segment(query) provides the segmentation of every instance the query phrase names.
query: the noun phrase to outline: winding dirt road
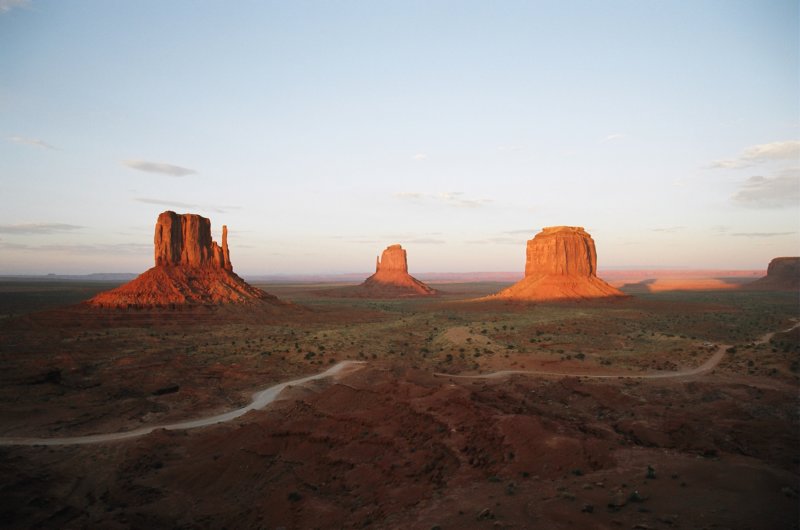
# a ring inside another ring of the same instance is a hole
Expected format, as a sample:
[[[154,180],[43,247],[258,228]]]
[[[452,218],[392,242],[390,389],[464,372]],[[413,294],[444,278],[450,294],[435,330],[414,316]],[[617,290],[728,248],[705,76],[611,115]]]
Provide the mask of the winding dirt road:
[[[732,345],[720,344],[712,355],[702,364],[694,368],[679,371],[648,373],[639,374],[635,373],[600,374],[568,372],[560,372],[529,370],[504,370],[485,374],[467,375],[457,375],[442,373],[434,373],[438,377],[443,377],[465,379],[491,379],[505,377],[511,375],[558,376],[581,377],[599,379],[615,379],[619,378],[642,379],[659,379],[684,377],[705,374],[716,368],[724,356],[726,351]],[[790,332],[800,326],[799,322],[785,330],[766,333],[756,340],[753,344],[765,344],[777,333]]]
[[[343,361],[320,373],[277,384],[254,394],[251,402],[244,407],[220,414],[181,422],[144,427],[130,431],[70,437],[50,438],[18,437],[0,438],[0,446],[24,445],[29,446],[55,446],[93,444],[130,439],[146,435],[160,429],[169,430],[185,430],[203,427],[233,420],[253,410],[258,410],[273,402],[285,388],[329,377],[338,376],[363,366],[365,362],[353,361]],[[615,374],[584,374],[572,372],[560,372],[521,370],[505,370],[486,374],[470,375],[458,375],[435,373],[437,377],[469,379],[499,378],[517,374],[540,376],[560,376],[583,377],[599,379],[620,378],[653,379],[674,378],[698,375],[710,372],[719,364],[730,345],[718,345],[716,350],[704,363],[697,367],[681,371],[638,374],[625,373]],[[777,332],[771,332],[761,336],[754,344],[761,344],[768,342]],[[780,332],[788,332],[800,326],[800,321],[793,326]]]
[[[277,384],[254,394],[251,402],[244,407],[224,413],[197,419],[167,424],[144,427],[130,431],[70,437],[50,438],[16,437],[0,438],[0,446],[19,445],[29,445],[43,446],[91,444],[123,440],[143,436],[160,429],[169,430],[184,430],[197,428],[230,421],[243,415],[250,411],[261,409],[274,401],[285,388],[329,377],[340,375],[344,372],[348,373],[365,363],[356,361],[342,361],[321,373]]]

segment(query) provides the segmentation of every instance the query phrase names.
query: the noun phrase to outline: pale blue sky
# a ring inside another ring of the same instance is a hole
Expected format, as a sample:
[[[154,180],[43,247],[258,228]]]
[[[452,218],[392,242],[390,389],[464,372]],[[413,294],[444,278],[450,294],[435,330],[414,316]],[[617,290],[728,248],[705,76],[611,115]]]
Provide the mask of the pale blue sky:
[[[210,216],[215,236],[228,224],[234,268],[243,274],[368,272],[376,254],[392,242],[405,245],[413,271],[512,271],[524,268],[524,244],[542,225],[584,225],[597,241],[600,267],[763,268],[773,256],[800,254],[800,18],[797,1],[620,1],[436,2],[330,1],[296,2],[0,0],[0,273],[140,272],[152,265],[152,230],[158,213],[167,209]]]

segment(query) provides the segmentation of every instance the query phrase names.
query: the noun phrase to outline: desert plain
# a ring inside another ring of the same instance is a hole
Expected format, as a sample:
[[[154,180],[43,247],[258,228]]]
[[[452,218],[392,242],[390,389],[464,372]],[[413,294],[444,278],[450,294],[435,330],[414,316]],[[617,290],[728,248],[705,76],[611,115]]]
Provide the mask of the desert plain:
[[[336,376],[286,388],[272,404],[225,423],[189,430],[159,430],[130,440],[82,445],[3,445],[0,449],[0,526],[11,528],[797,528],[798,518],[798,397],[800,334],[796,291],[751,291],[740,287],[764,271],[723,278],[724,289],[697,289],[697,276],[680,289],[674,274],[667,289],[648,289],[660,279],[636,272],[611,274],[609,281],[630,296],[611,299],[540,303],[480,299],[512,283],[487,281],[429,282],[438,296],[396,299],[335,297],[339,282],[253,283],[283,301],[281,306],[202,305],[176,309],[103,309],[79,303],[120,283],[49,279],[7,279],[0,282],[0,397],[3,438],[57,438],[126,431],[217,414],[247,405],[254,391],[324,370],[344,360],[358,361]]]
[[[674,1],[199,1],[0,0],[0,529],[199,530],[411,529],[800,530],[800,11],[798,0]]]

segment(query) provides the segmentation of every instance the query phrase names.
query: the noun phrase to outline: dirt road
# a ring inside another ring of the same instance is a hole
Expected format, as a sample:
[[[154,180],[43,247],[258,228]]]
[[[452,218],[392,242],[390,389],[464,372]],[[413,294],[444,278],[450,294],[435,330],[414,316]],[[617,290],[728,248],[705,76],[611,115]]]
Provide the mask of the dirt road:
[[[273,402],[284,389],[288,387],[347,373],[359,367],[364,363],[355,361],[342,361],[321,373],[277,384],[254,394],[251,402],[244,407],[224,413],[186,421],[145,427],[129,431],[71,437],[51,438],[38,438],[18,437],[0,438],[0,446],[19,445],[76,445],[100,443],[122,440],[143,436],[159,429],[170,430],[183,430],[197,428],[230,421],[243,415],[250,411],[260,409]]]
[[[637,374],[633,373],[599,374],[571,372],[562,372],[527,370],[504,370],[485,374],[467,375],[456,375],[441,373],[433,374],[438,377],[443,377],[465,379],[489,379],[506,377],[510,375],[559,376],[581,377],[599,379],[623,378],[640,379],[654,379],[675,378],[700,375],[712,371],[720,362],[731,345],[720,344],[709,358],[702,364],[694,368],[676,371]],[[793,326],[785,330],[766,333],[753,343],[762,344],[766,343],[777,333],[788,332],[800,327],[800,321]]]

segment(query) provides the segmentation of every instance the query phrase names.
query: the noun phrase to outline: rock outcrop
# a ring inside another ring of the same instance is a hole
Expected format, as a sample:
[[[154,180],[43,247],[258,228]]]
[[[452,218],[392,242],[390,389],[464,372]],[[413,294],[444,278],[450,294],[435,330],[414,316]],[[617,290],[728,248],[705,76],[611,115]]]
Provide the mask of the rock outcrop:
[[[767,275],[744,286],[745,289],[752,290],[791,291],[800,291],[800,257],[779,257],[771,260],[768,266]]]
[[[223,225],[222,240],[222,246],[211,240],[210,219],[194,214],[178,214],[171,211],[167,211],[160,214],[156,224],[154,240],[156,266],[166,266],[171,265],[191,267],[211,266],[232,271],[227,243],[227,226]]]
[[[592,238],[582,227],[557,226],[545,228],[527,243],[525,277],[520,281],[488,298],[510,299],[531,301],[572,300],[626,296],[622,293],[596,276],[597,258],[595,244]]]
[[[112,290],[101,293],[86,302],[92,306],[124,308],[163,307],[186,305],[212,305],[234,303],[248,303],[261,300],[278,301],[275,297],[250,285],[233,272],[227,241],[227,227],[223,226],[221,246],[212,240],[210,219],[194,214],[178,214],[169,210],[160,214],[156,223],[154,239],[154,250],[155,266],[130,282]]]
[[[388,246],[376,261],[376,273],[366,279],[362,286],[377,295],[398,296],[425,296],[437,294],[435,290],[412,276],[408,273],[407,254],[400,244]]]
[[[408,274],[407,256],[406,251],[399,243],[388,247],[384,250],[380,257],[376,258],[376,272],[358,286],[347,287],[327,292],[326,294],[347,297],[372,298],[394,298],[438,295],[437,291]]]

